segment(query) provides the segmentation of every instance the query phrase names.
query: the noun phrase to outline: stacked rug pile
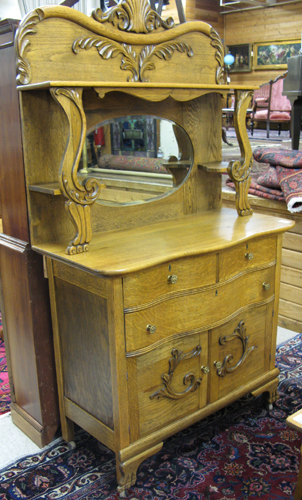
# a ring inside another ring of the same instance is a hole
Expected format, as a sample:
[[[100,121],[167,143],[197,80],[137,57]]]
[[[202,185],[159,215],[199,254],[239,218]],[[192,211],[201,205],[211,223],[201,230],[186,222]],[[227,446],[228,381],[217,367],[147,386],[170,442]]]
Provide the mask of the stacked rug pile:
[[[261,164],[269,164],[268,168],[256,179],[252,178],[249,193],[258,196],[269,199],[285,202],[290,213],[302,212],[302,151],[290,150],[284,150],[277,148],[256,148],[253,154],[255,161]],[[234,188],[234,185],[229,178],[226,183],[227,186]]]

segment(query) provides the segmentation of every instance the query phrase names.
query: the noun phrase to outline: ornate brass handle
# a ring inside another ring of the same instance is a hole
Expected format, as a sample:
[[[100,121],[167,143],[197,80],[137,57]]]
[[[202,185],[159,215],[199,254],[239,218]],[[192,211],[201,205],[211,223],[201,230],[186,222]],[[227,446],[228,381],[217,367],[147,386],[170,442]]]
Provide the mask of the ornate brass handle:
[[[176,283],[178,279],[177,275],[169,275],[168,278],[167,277],[169,283],[174,284]]]
[[[246,253],[245,256],[245,258],[249,259],[247,260],[252,260],[254,256],[253,257],[253,253]]]
[[[270,288],[270,284],[269,283],[265,283],[265,281],[262,285],[265,290],[269,290]]]
[[[201,366],[201,371],[202,371],[206,374],[208,374],[210,372],[210,368],[207,366]]]
[[[147,332],[152,334],[156,332],[156,326],[154,325],[148,324],[146,328]]]
[[[240,359],[234,365],[234,359],[233,354],[229,354],[224,358],[223,363],[219,361],[215,361],[214,364],[217,370],[217,375],[220,377],[224,377],[226,374],[235,372],[242,365],[246,359],[257,347],[258,346],[249,346],[249,336],[246,335],[246,330],[244,326],[244,322],[242,320],[232,334],[223,336],[219,338],[219,344],[224,345],[235,340],[240,340],[242,344],[242,354]]]
[[[168,373],[163,373],[161,377],[164,387],[159,389],[150,396],[150,400],[163,398],[163,397],[176,400],[184,397],[188,394],[192,392],[196,391],[201,382],[201,378],[196,379],[194,373],[187,373],[183,379],[183,383],[186,388],[183,392],[177,392],[173,389],[172,384],[173,376],[175,371],[177,367],[182,361],[190,359],[199,356],[201,352],[201,346],[199,345],[191,351],[186,353],[174,348],[171,353],[172,357],[169,361],[169,369]]]

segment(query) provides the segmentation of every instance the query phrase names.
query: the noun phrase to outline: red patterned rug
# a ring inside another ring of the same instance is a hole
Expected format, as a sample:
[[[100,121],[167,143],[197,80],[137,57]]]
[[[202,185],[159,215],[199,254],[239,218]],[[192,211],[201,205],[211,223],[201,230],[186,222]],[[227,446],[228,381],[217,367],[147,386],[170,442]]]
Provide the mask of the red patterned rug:
[[[166,440],[161,451],[143,462],[138,469],[136,485],[128,490],[127,500],[292,500],[300,463],[301,435],[288,428],[285,421],[287,416],[302,407],[302,335],[298,335],[277,348],[276,363],[280,370],[279,397],[272,410],[267,409],[263,397],[254,398],[250,396],[245,397],[196,424]],[[58,440],[38,453],[18,460],[0,472],[0,500],[120,500],[116,489],[115,454],[84,431],[78,429],[75,438],[76,448],[71,450],[63,440]]]
[[[10,391],[8,375],[6,358],[4,341],[0,340],[0,414],[7,413],[10,409],[10,405],[11,401],[10,396]]]

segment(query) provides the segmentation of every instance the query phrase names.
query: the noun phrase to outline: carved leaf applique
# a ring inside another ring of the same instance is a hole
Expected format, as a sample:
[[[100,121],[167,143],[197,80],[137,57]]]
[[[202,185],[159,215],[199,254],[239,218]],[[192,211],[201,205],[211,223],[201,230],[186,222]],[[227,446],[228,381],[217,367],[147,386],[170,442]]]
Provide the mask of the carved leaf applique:
[[[95,47],[102,58],[106,60],[117,57],[118,55],[122,55],[121,65],[121,69],[125,70],[129,70],[132,74],[132,79],[128,78],[127,81],[138,81],[139,77],[138,63],[135,51],[132,50],[132,47],[125,44],[120,44],[114,41],[106,39],[99,37],[82,37],[76,40],[75,40],[72,46],[73,53],[79,53],[79,49],[83,49],[88,50]]]
[[[143,48],[140,54],[139,59],[140,77],[140,81],[145,82],[149,81],[145,76],[145,72],[148,70],[154,70],[155,66],[154,62],[150,61],[151,57],[154,56],[167,61],[171,59],[176,50],[181,53],[187,53],[188,57],[193,57],[193,50],[190,46],[185,43],[181,42],[173,42],[169,43],[162,44],[158,46],[147,46]]]
[[[145,82],[149,81],[145,76],[145,71],[155,70],[155,63],[149,59],[154,56],[167,61],[171,59],[176,50],[181,53],[187,53],[188,57],[193,57],[193,51],[192,47],[183,42],[174,42],[162,44],[158,46],[152,46],[148,45],[143,48],[138,56],[131,46],[124,44],[120,44],[117,42],[99,37],[81,37],[74,41],[72,48],[73,52],[77,54],[81,48],[87,50],[92,48],[96,48],[100,56],[104,59],[116,58],[119,54],[122,56],[120,69],[131,71],[132,77],[126,80],[134,82],[138,81]]]

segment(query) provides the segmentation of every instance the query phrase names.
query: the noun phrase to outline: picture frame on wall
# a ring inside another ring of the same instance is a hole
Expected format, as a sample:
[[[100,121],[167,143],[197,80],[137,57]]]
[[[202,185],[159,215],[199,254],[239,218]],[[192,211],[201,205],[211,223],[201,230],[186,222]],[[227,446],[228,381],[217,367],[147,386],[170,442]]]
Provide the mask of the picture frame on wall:
[[[230,45],[226,47],[225,55],[229,53],[233,55],[235,59],[233,64],[229,68],[229,73],[242,72],[249,72],[252,70],[251,59],[251,44],[238,44],[236,45]]]
[[[295,56],[300,54],[301,46],[301,40],[294,40],[290,41],[277,41],[273,42],[261,43],[254,44],[253,48],[254,54],[254,63],[253,65],[255,70],[282,69],[287,69],[287,58],[290,57]]]

